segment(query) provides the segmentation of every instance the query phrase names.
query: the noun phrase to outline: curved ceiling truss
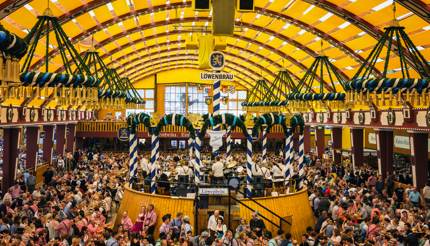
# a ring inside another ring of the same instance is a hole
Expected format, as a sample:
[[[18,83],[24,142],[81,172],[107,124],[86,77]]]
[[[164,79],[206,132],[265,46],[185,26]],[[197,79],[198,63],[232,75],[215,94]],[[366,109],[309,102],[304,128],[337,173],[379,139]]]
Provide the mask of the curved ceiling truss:
[[[245,50],[257,57],[271,57],[264,60],[276,68],[285,66],[283,60],[287,61],[287,68],[291,69],[293,75],[299,77],[308,67],[320,51],[318,39],[324,40],[325,44],[322,51],[332,58],[339,72],[348,78],[354,74],[355,70],[363,61],[372,46],[382,34],[387,22],[379,21],[378,15],[386,15],[390,12],[386,6],[380,10],[374,10],[384,4],[385,0],[378,0],[372,1],[375,6],[364,0],[353,1],[341,0],[297,0],[281,1],[265,0],[256,2],[255,13],[237,13],[236,25],[252,30],[252,34],[237,33],[229,40],[238,39],[244,42],[250,42],[252,47],[237,45],[229,41],[227,46],[235,46],[232,50],[241,52]],[[132,53],[122,54],[123,49],[130,49],[140,42],[144,42],[152,37],[145,34],[156,33],[156,29],[169,26],[193,22],[199,24],[210,21],[210,17],[207,12],[193,12],[190,7],[191,2],[179,0],[165,1],[161,0],[143,1],[136,1],[127,7],[128,0],[88,0],[76,1],[56,0],[54,15],[59,16],[60,23],[70,26],[76,25],[81,29],[70,36],[73,42],[78,43],[92,35],[96,36],[96,47],[103,50],[101,54],[108,64],[109,58],[115,56],[126,63],[114,64],[120,67],[135,66],[136,58],[131,62],[124,59]],[[430,29],[424,22],[428,25],[429,7],[427,0],[408,0],[401,3],[398,8],[399,15],[405,19],[409,18],[414,25],[411,33],[417,36],[418,45],[423,49],[426,57],[430,56],[429,48],[430,43],[422,40],[422,32]],[[40,7],[45,0],[5,0],[0,0],[0,18],[7,16],[5,26],[20,27],[25,27],[15,16],[29,10],[34,15],[43,11]],[[111,29],[121,23],[126,23],[123,30],[114,34],[107,38],[99,34],[107,29]],[[187,31],[171,30],[168,35],[158,32],[153,38],[168,38],[181,33],[186,35]],[[94,25],[83,21],[91,15],[100,16]],[[128,37],[142,31],[146,32],[140,39],[132,40]],[[351,29],[351,34],[346,41],[341,34],[343,29]],[[108,9],[107,4],[114,5],[114,10],[108,10],[113,15],[103,16],[102,12]],[[244,58],[240,63],[245,67],[249,67],[254,61]],[[337,27],[330,30],[329,26],[338,25],[339,21],[347,21]],[[169,47],[173,42],[163,42],[159,45]],[[144,48],[137,48],[136,54],[142,55]],[[138,20],[135,26],[128,24],[133,19]],[[55,59],[55,46],[49,55]],[[326,16],[335,14],[328,24]],[[278,43],[286,43],[288,48],[280,47]],[[150,22],[143,21],[144,17],[150,16]],[[38,7],[31,10],[27,3]],[[370,35],[365,40],[362,33]],[[181,18],[178,17],[178,11],[182,11]],[[136,75],[137,79],[146,74]],[[169,16],[163,21],[161,16]],[[174,14],[176,10],[176,18],[171,18]],[[350,23],[355,29],[348,27]],[[291,47],[296,48],[291,53]],[[259,53],[264,50],[266,54]],[[310,17],[309,11],[313,11]],[[258,49],[252,48],[257,45]],[[43,60],[42,56],[38,57]]]

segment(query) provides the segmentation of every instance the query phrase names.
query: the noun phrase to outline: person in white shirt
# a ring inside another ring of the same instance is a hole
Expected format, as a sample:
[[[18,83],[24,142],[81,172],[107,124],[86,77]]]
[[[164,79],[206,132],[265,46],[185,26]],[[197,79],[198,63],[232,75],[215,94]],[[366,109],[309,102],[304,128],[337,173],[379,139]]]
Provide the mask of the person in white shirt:
[[[272,165],[272,169],[271,169],[274,182],[275,187],[282,187],[285,177],[285,169],[283,165],[279,163],[275,163]]]
[[[252,175],[255,176],[263,176],[263,173],[261,168],[258,164],[254,163],[253,162],[252,169]]]
[[[178,177],[181,176],[188,176],[188,180],[193,174],[193,170],[189,167],[185,161],[183,161],[180,165],[176,167],[176,178],[178,181]]]
[[[218,218],[223,217],[219,215],[221,214],[220,213],[219,210],[215,210],[213,214],[209,217],[208,224],[207,228],[212,232],[210,233],[215,233],[217,229],[217,222]]]
[[[215,184],[219,184],[223,182],[224,178],[224,165],[219,156],[217,158],[216,156],[216,161],[212,166],[213,181]]]
[[[149,175],[150,171],[150,165],[148,159],[147,159],[144,157],[143,156],[140,160],[140,165],[143,173],[144,172],[147,174],[145,175]]]

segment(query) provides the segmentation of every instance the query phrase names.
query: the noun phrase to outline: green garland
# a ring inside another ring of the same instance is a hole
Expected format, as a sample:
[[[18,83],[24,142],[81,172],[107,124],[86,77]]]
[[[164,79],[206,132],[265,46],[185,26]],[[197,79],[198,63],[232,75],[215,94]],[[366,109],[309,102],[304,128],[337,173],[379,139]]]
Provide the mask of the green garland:
[[[187,119],[184,115],[178,114],[168,114],[163,117],[158,123],[155,129],[154,130],[154,134],[158,136],[162,129],[162,127],[169,125],[173,125],[181,126],[185,127],[190,134],[190,136],[193,140],[196,137],[195,130],[190,120]],[[174,118],[174,123],[173,120],[173,116]]]
[[[151,116],[145,113],[140,113],[136,114],[132,114],[127,117],[127,121],[128,127],[131,133],[136,133],[136,129],[138,125],[139,124],[143,124],[149,131],[152,135],[151,128],[151,123],[150,125]]]
[[[239,116],[239,117],[229,113],[225,113],[224,116],[225,121],[223,123],[223,118],[222,114],[213,116],[212,114],[207,114],[203,115],[204,124],[200,132],[199,137],[203,139],[205,135],[207,130],[210,126],[213,127],[220,124],[223,124],[231,127],[231,130],[233,130],[237,127],[239,127],[247,138],[248,134],[249,135],[246,127],[243,120],[244,118],[243,116]]]
[[[267,130],[270,131],[270,130],[274,125],[278,124],[282,126],[285,136],[286,136],[288,132],[288,128],[297,129],[297,127],[299,127],[298,129],[300,134],[302,134],[304,129],[304,122],[303,118],[300,114],[296,114],[291,117],[289,122],[287,124],[287,119],[284,115],[277,113],[267,113],[265,114],[264,114],[259,117],[254,118],[253,136],[258,138],[259,132],[263,129],[263,125],[267,125]]]

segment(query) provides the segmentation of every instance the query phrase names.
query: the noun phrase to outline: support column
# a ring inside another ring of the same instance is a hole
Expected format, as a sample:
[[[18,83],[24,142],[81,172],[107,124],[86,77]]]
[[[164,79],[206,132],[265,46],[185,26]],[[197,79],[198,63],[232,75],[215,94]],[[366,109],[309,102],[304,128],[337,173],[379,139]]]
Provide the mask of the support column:
[[[76,124],[69,124],[68,126],[67,124],[68,132],[67,130],[66,141],[66,152],[72,152],[72,154],[75,150],[75,142],[76,128]]]
[[[2,188],[3,194],[5,194],[9,187],[13,186],[15,179],[17,162],[18,152],[18,144],[20,132],[20,128],[4,128],[3,135],[4,142],[3,145],[3,160],[2,169],[3,173]]]
[[[60,155],[64,156],[65,142],[65,131],[66,125],[56,125],[56,150],[57,156]]]
[[[332,153],[334,164],[339,165],[337,164],[341,164],[342,154],[341,156],[342,148],[342,128],[338,127],[333,127],[331,133],[332,145],[333,153]]]
[[[393,173],[393,146],[394,142],[393,131],[389,130],[378,129],[375,131],[376,135],[377,148],[378,166],[378,174],[382,175],[384,179],[389,175]]]
[[[351,128],[351,138],[352,164],[353,170],[355,170],[357,166],[358,167],[362,166],[363,162],[363,128]]]
[[[36,160],[38,149],[38,137],[39,127],[29,126],[31,127],[26,127],[26,161],[25,165],[27,169],[34,171],[35,171],[36,167]]]
[[[315,129],[315,134],[316,152],[318,157],[321,159],[324,153],[325,143],[325,131],[323,126],[317,126]]]
[[[51,164],[52,160],[53,140],[53,132],[54,126],[50,125],[47,125],[43,126],[44,133],[43,146],[43,160],[49,165]]]
[[[426,185],[428,173],[428,133],[420,132],[409,132],[410,143],[411,157],[411,164],[413,181],[413,185],[419,190],[420,190]]]
[[[309,153],[311,148],[310,141],[310,135],[311,137],[310,130],[310,126],[306,125],[304,127],[304,150],[305,154],[308,154]]]

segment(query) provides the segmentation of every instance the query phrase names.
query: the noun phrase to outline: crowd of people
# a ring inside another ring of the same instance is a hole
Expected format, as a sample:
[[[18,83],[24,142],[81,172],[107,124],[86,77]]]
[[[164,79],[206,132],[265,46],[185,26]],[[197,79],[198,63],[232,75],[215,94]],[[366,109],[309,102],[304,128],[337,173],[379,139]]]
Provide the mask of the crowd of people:
[[[0,245],[144,245],[223,245],[240,246],[263,245],[277,246],[300,245],[430,245],[429,219],[430,185],[420,191],[413,187],[396,186],[392,175],[384,178],[370,167],[365,165],[353,171],[349,162],[333,166],[331,159],[318,159],[314,156],[309,156],[303,177],[297,176],[297,163],[292,166],[292,176],[302,182],[308,189],[310,205],[315,215],[315,225],[308,228],[301,238],[292,238],[291,234],[282,231],[272,232],[266,230],[265,222],[255,211],[250,221],[241,220],[236,228],[228,228],[220,211],[213,211],[206,228],[195,232],[189,216],[178,211],[174,214],[158,214],[155,206],[147,203],[141,207],[137,218],[130,218],[126,210],[121,214],[117,214],[128,172],[128,155],[124,153],[102,153],[77,151],[73,154],[69,153],[58,161],[43,174],[43,183],[35,186],[33,180],[34,174],[24,171],[17,174],[16,183],[3,196],[0,206]],[[263,176],[265,180],[272,181],[273,188],[277,184],[284,183],[282,157],[270,152],[266,161],[259,161],[260,156],[256,156],[253,174]],[[166,153],[159,156],[160,175],[170,172],[173,179],[179,176],[187,175],[192,176],[192,167],[186,153]],[[232,169],[238,176],[243,170],[244,153],[237,153],[230,158],[219,157],[212,161],[205,160],[214,182],[224,179],[225,169]],[[147,172],[148,164],[147,154],[139,157],[140,167],[139,172]],[[162,223],[157,223],[157,218],[161,218]],[[114,225],[116,216],[119,223]]]

